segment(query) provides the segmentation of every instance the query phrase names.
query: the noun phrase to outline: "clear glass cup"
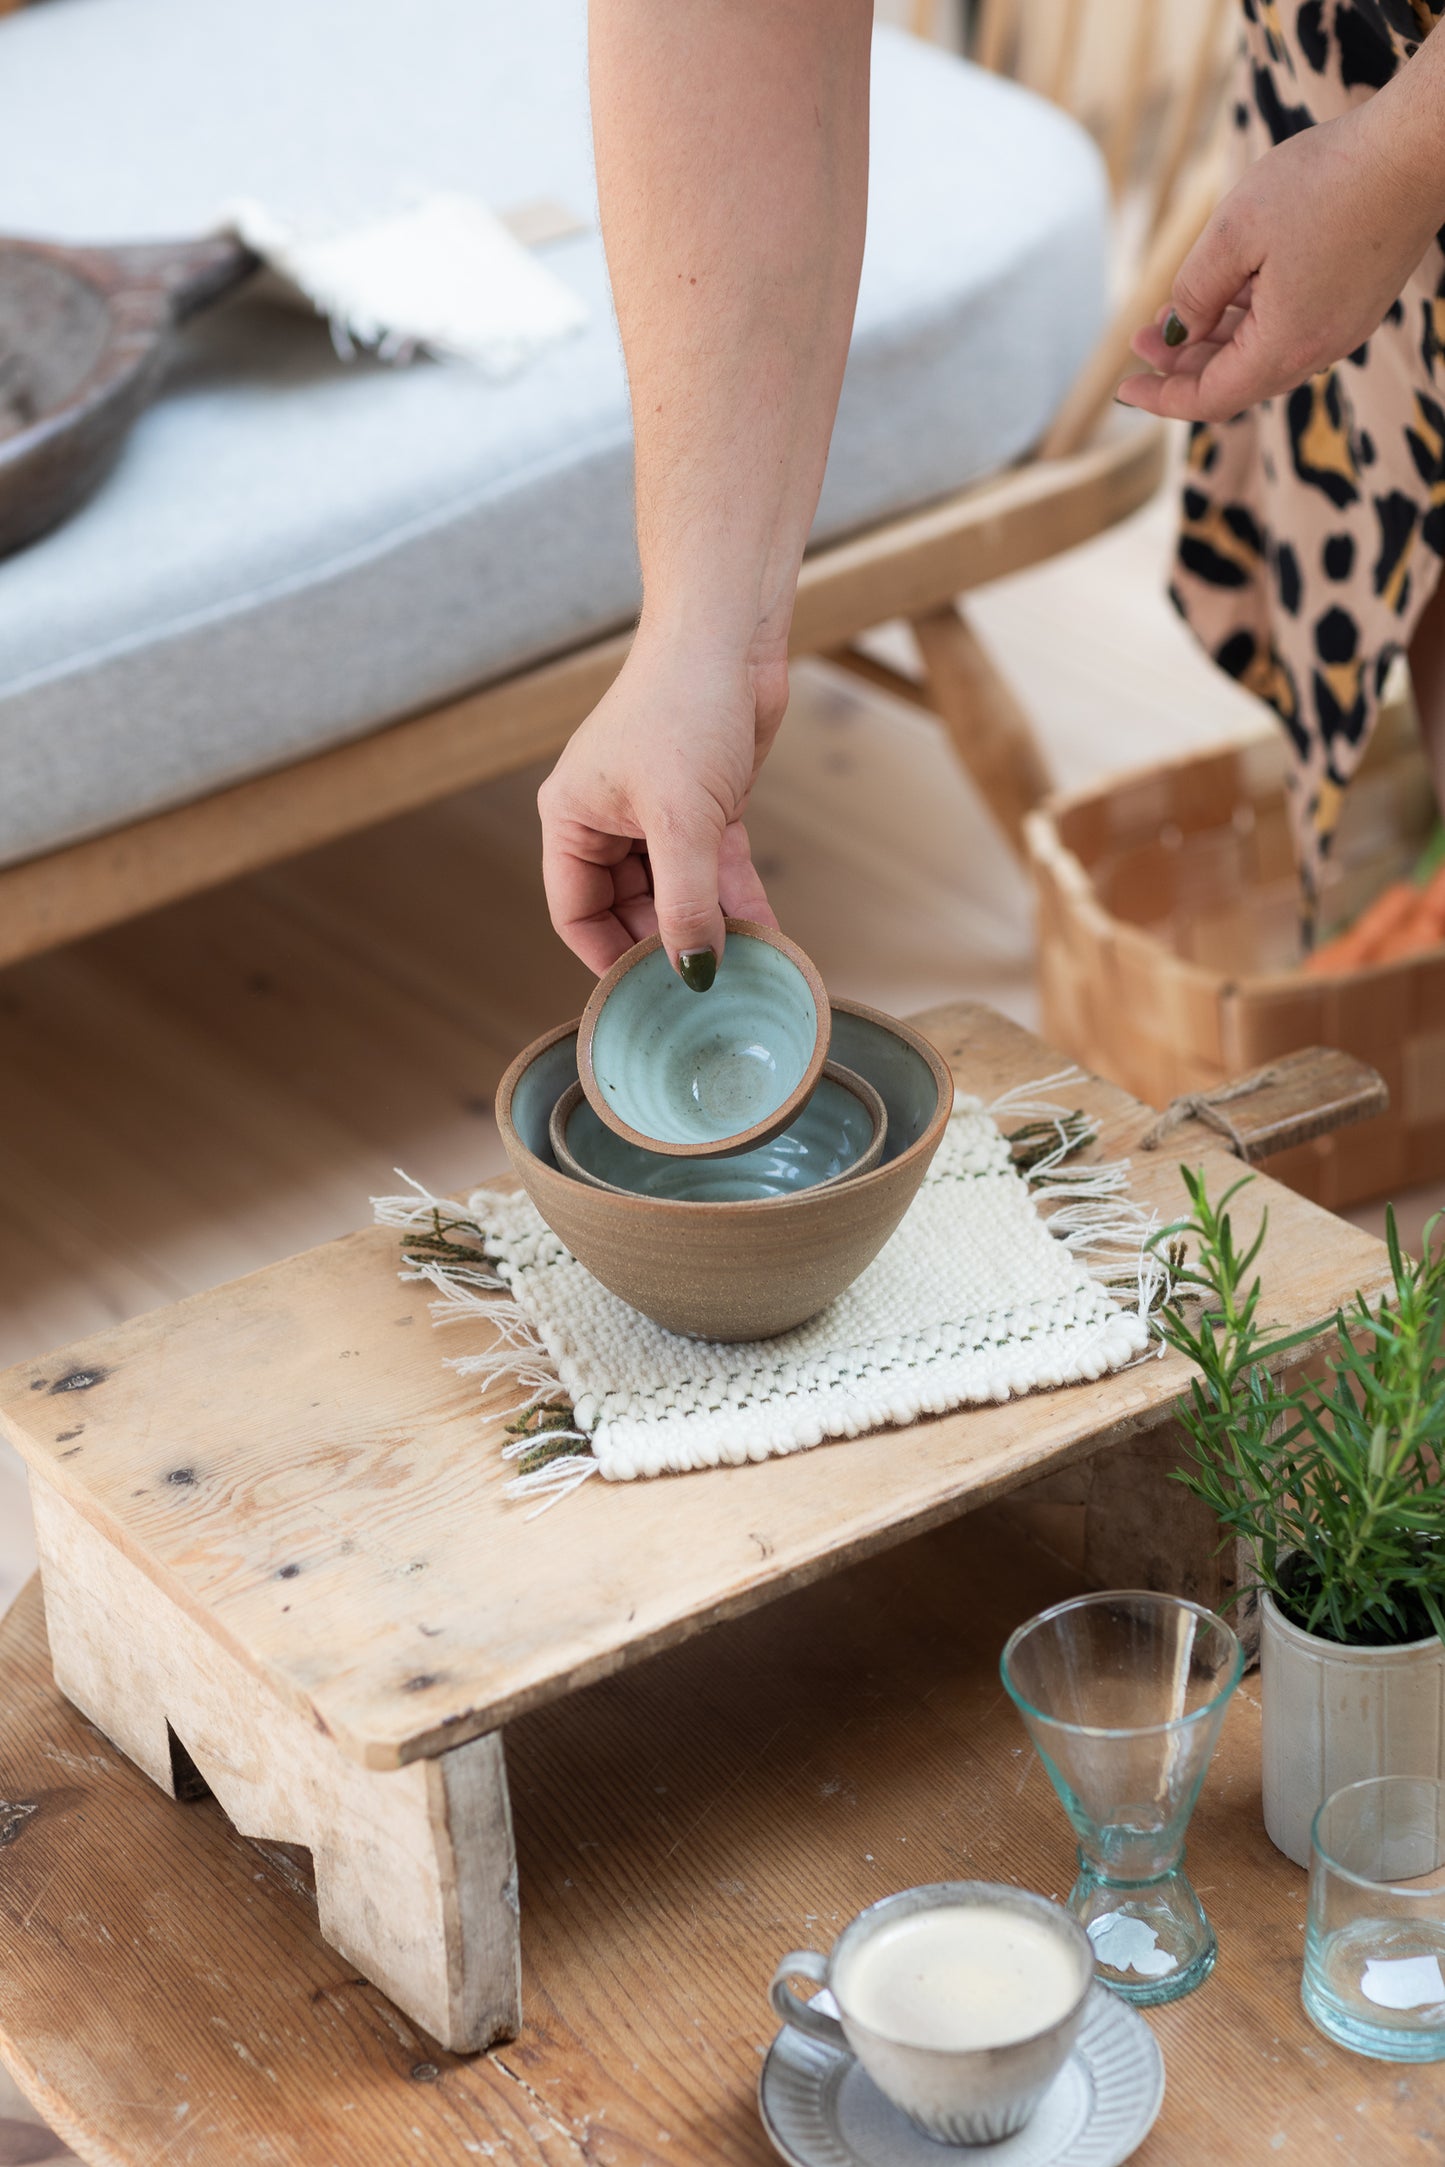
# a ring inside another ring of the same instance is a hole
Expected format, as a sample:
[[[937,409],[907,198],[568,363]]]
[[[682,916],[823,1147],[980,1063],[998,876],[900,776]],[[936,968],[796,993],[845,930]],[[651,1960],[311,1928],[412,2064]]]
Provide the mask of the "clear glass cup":
[[[1322,1803],[1314,1819],[1302,1996],[1305,2011],[1320,2030],[1345,2047],[1380,2060],[1413,2061],[1445,2060],[1445,1784],[1432,1777],[1396,1776],[1362,1780],[1336,1791]]]
[[[1243,1672],[1243,1654],[1236,1636],[1215,1614],[1193,1603],[1146,1591],[1093,1594],[1051,1608],[1018,1628],[1004,1648],[1000,1669],[1078,1838],[1079,1875],[1067,1903],[1091,1936],[1100,1978],[1128,2001],[1146,2006],[1176,1999],[1200,1984],[1214,1966],[1216,1937],[1183,1870],[1185,1833],[1231,1697]]]

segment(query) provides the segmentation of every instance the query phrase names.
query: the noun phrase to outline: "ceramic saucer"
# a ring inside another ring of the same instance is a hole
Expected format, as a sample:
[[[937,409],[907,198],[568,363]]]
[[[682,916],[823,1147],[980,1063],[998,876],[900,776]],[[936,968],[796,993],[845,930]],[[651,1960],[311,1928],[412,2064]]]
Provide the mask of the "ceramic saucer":
[[[987,2167],[1119,2167],[1139,2146],[1157,2118],[1166,2079],[1161,2051],[1142,2016],[1097,1983],[1092,1991],[1076,2048],[1028,2123],[1018,2134],[986,2147],[952,2147],[922,2136],[879,2092],[849,2054],[785,2028],[772,2043],[759,2083],[759,2104],[764,2127],[778,2154],[793,2167],[940,2167],[945,2155]]]

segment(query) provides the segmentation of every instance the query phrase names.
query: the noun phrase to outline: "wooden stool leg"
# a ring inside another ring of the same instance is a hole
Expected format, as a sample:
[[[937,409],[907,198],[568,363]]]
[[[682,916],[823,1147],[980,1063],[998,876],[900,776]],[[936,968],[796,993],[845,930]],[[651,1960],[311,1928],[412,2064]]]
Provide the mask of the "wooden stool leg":
[[[502,1739],[495,1733],[396,1771],[367,1770],[281,1700],[165,1596],[50,1487],[34,1481],[33,1501],[54,1670],[59,1689],[166,1791],[176,1795],[174,1740],[181,1744],[235,1828],[245,1836],[304,1846],[313,1854],[321,1935],[419,2024],[454,2052],[473,2052],[515,2033],[520,2024],[520,1958],[515,1863]]]
[[[1174,1469],[1190,1465],[1188,1441],[1176,1422],[1166,1421],[1134,1437],[1099,1450],[1090,1457],[1019,1488],[1002,1501],[1005,1514],[1074,1567],[1096,1588],[1154,1589],[1218,1608],[1230,1599],[1238,1584],[1237,1558],[1208,1505],[1171,1479]]]
[[[927,672],[929,703],[943,722],[966,769],[1017,856],[1024,858],[1023,827],[1025,816],[1041,802],[1051,787],[1050,775],[1027,713],[992,661],[961,609],[951,605],[911,621]]]

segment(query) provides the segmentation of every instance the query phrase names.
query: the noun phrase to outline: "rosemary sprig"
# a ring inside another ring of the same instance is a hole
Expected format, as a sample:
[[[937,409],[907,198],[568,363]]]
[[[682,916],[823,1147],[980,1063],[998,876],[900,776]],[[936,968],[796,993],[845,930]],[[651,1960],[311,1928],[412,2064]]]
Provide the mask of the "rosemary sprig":
[[[1028,1174],[1047,1160],[1057,1157],[1060,1163],[1076,1154],[1095,1138],[1096,1124],[1080,1108],[1057,1117],[1031,1121],[1006,1134],[1013,1164],[1018,1173]]]
[[[1249,1176],[1211,1203],[1202,1175],[1182,1168],[1192,1214],[1155,1238],[1161,1243],[1191,1238],[1195,1263],[1172,1258],[1175,1284],[1158,1317],[1164,1340],[1193,1363],[1197,1373],[1179,1412],[1194,1463],[1176,1477],[1213,1508],[1228,1536],[1245,1540],[1261,1581],[1289,1617],[1309,1631],[1344,1644],[1397,1643],[1433,1630],[1445,1640],[1445,1247],[1439,1214],[1426,1228],[1420,1261],[1405,1256],[1391,1210],[1386,1225],[1394,1294],[1373,1307],[1361,1297],[1334,1318],[1335,1341],[1320,1375],[1291,1383],[1285,1356],[1326,1329],[1323,1323],[1271,1337],[1260,1324],[1261,1281],[1254,1269],[1266,1238],[1267,1218],[1246,1249],[1237,1243],[1228,1207]],[[1200,1302],[1192,1322],[1182,1306],[1190,1294]]]
[[[519,1437],[538,1437],[559,1429],[572,1430],[575,1421],[573,1408],[567,1401],[558,1399],[529,1408],[516,1420],[505,1425],[506,1434]]]
[[[431,1211],[431,1226],[429,1230],[408,1230],[403,1246],[403,1258],[405,1262],[426,1261],[461,1263],[472,1266],[490,1261],[480,1243],[474,1223],[465,1217],[445,1215],[439,1207]],[[459,1234],[465,1235],[468,1239],[457,1239]]]
[[[530,1474],[554,1460],[579,1450],[573,1407],[568,1401],[557,1399],[529,1408],[516,1420],[506,1425],[507,1434],[521,1438],[536,1438],[535,1449],[520,1454],[516,1462],[517,1470],[522,1475]]]

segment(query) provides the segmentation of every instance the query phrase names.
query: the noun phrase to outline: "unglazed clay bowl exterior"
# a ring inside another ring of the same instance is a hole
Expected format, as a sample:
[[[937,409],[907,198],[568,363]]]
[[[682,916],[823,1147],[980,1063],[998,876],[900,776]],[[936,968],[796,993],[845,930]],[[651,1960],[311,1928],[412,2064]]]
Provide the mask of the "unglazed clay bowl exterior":
[[[704,994],[691,991],[674,971],[657,935],[636,945],[603,976],[589,999],[580,1026],[578,1068],[585,1095],[602,1123],[631,1144],[659,1155],[715,1157],[750,1151],[788,1126],[811,1098],[829,1054],[830,1008],[822,980],[808,956],[780,933],[746,921],[728,919],[726,943],[713,985]]]
[[[503,1078],[495,1101],[498,1126],[513,1169],[546,1223],[595,1278],[635,1308],[677,1334],[723,1342],[770,1338],[810,1319],[846,1290],[878,1253],[911,1204],[944,1134],[953,1099],[952,1076],[938,1051],[911,1028],[855,1003],[833,1003],[833,1039],[839,1061],[873,1085],[884,1102],[888,1124],[883,1155],[873,1171],[793,1194],[759,1201],[707,1203],[631,1194],[578,1181],[557,1166],[548,1133],[552,1109],[577,1077],[577,1024],[563,1025],[523,1050]]]
[[[761,1200],[788,1195],[867,1172],[880,1161],[886,1144],[887,1118],[882,1099],[871,1084],[829,1061],[809,1102],[786,1130],[750,1152],[708,1159],[655,1154],[633,1145],[600,1122],[577,1082],[555,1104],[548,1128],[557,1165],[581,1181],[638,1194],[715,1203]]]

